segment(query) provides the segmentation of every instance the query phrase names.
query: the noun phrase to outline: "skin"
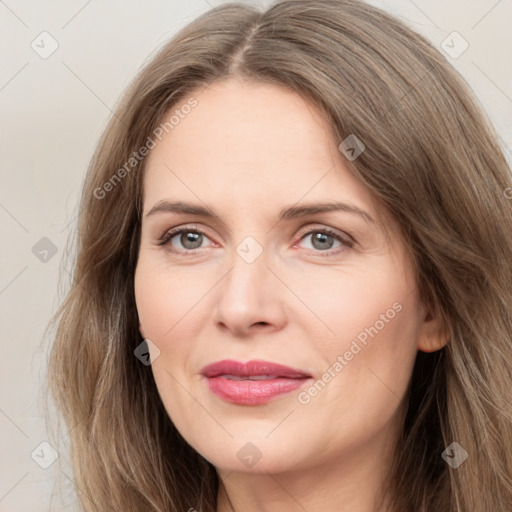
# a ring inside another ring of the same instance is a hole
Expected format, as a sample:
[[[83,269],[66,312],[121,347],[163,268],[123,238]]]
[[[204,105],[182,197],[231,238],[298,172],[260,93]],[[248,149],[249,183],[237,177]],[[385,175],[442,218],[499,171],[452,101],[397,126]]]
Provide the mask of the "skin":
[[[158,390],[170,418],[187,442],[216,467],[221,479],[217,511],[270,512],[316,510],[377,512],[376,497],[389,468],[392,444],[397,438],[404,409],[404,398],[417,351],[438,351],[447,341],[438,321],[421,303],[411,256],[388,213],[355,178],[326,121],[311,102],[280,86],[228,79],[192,94],[199,104],[151,150],[145,167],[142,231],[135,281],[135,294],[142,336],[152,341],[152,369]],[[228,403],[211,393],[199,371],[207,364],[224,359],[262,359],[304,370],[318,380],[351,346],[357,335],[377,322],[397,302],[402,309],[380,329],[344,367],[306,405],[297,399],[312,383],[263,405],[251,406]],[[340,200],[357,206],[373,217],[374,223],[354,214],[337,211],[278,221],[278,212],[285,206]],[[159,200],[181,201],[213,208],[219,220],[171,211],[145,216]],[[201,230],[206,234],[193,245],[179,234],[160,247],[158,239],[175,226]],[[250,264],[235,249],[250,235],[264,251]],[[345,239],[352,237],[353,247],[328,236],[323,244],[315,243],[313,229],[330,228]],[[236,455],[250,441],[262,456],[249,468]]]

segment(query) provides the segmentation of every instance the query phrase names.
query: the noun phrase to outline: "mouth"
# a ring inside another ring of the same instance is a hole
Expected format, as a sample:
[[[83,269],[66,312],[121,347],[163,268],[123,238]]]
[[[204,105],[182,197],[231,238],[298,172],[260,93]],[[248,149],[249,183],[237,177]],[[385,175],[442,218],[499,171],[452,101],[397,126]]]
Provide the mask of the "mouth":
[[[259,405],[275,399],[282,395],[295,390],[305,385],[312,377],[309,373],[293,368],[270,362],[254,360],[246,363],[230,360],[224,360],[205,366],[200,373],[206,380],[209,389],[213,394],[227,402],[243,405]]]

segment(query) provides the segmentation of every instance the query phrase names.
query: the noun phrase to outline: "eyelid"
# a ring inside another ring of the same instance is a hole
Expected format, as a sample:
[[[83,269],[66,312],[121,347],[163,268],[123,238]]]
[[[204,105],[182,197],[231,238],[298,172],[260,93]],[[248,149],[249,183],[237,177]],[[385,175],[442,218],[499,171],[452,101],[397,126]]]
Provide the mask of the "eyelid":
[[[314,233],[322,233],[332,237],[336,240],[340,242],[341,246],[337,248],[325,250],[309,249],[305,249],[307,255],[317,257],[315,256],[326,257],[333,257],[350,250],[352,250],[356,242],[348,233],[341,234],[335,229],[325,226],[317,227],[319,226],[309,226],[299,233],[297,241],[293,244],[292,248],[297,248],[297,245],[305,238]]]
[[[317,225],[309,225],[303,229],[299,230],[297,236],[301,239],[306,235],[310,234],[313,232],[326,232],[337,238],[341,239],[344,243],[351,244],[355,244],[356,242],[354,238],[347,233],[328,226],[319,224]]]

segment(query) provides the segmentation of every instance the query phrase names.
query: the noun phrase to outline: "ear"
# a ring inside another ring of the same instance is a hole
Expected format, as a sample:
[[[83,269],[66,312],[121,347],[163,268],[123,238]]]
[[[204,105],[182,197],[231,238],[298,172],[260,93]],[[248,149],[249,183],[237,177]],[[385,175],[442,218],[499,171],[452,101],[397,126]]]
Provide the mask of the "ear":
[[[143,329],[141,324],[139,321],[139,331],[143,339],[146,339],[146,337],[143,331]]]
[[[422,308],[422,323],[419,328],[418,339],[418,350],[428,353],[437,351],[446,346],[450,338],[450,332],[447,324],[443,316],[440,311],[434,311],[432,307],[428,310]]]

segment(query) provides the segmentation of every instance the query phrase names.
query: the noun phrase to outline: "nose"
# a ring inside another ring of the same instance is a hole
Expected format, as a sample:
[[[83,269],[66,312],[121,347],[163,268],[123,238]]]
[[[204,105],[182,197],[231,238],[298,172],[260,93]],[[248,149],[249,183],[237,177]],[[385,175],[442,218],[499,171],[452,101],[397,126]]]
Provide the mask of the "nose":
[[[214,321],[219,328],[237,337],[248,337],[257,333],[270,333],[282,329],[286,321],[283,299],[285,291],[285,287],[268,264],[269,259],[264,249],[262,253],[253,261],[247,260],[234,250],[231,269],[227,272],[218,285],[218,299],[214,312]]]

